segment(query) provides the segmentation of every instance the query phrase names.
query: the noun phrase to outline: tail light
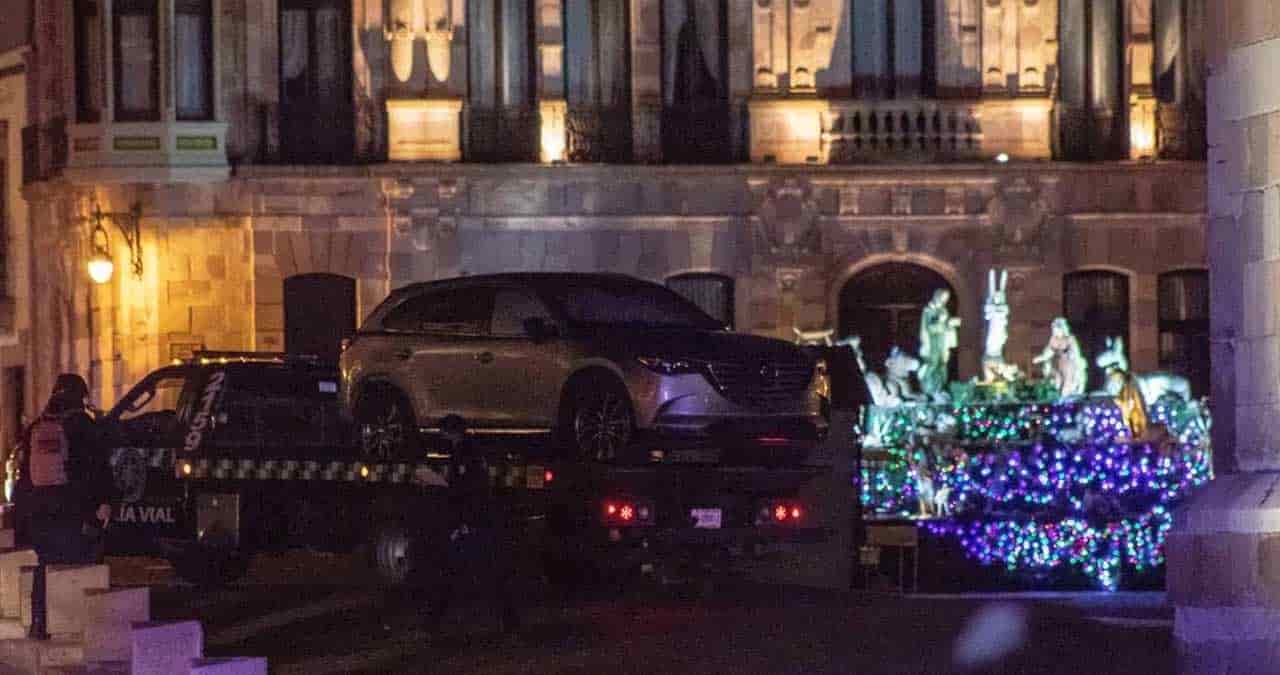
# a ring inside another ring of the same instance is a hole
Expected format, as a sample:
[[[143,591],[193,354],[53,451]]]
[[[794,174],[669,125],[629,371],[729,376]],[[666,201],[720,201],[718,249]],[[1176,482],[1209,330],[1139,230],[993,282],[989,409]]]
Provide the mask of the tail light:
[[[613,527],[652,526],[655,518],[653,503],[648,500],[626,498],[606,499],[602,504],[600,510],[601,519],[604,524]]]
[[[805,506],[800,502],[792,500],[768,500],[761,503],[757,513],[755,522],[757,526],[770,525],[793,526],[802,524],[808,516]]]

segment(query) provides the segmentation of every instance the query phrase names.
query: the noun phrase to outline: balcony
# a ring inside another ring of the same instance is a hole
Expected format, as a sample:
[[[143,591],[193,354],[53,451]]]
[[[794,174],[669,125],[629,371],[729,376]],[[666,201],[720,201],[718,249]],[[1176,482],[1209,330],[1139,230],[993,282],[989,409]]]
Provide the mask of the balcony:
[[[858,101],[832,101],[822,120],[821,144],[825,162],[834,164],[892,160],[938,161],[976,159],[984,155],[984,137],[978,105],[969,102],[959,103],[929,100],[868,102]]]
[[[223,122],[116,122],[112,123],[73,124],[67,125],[67,164],[64,172],[70,179],[100,182],[146,182],[223,180],[229,176],[226,148],[227,123]]]

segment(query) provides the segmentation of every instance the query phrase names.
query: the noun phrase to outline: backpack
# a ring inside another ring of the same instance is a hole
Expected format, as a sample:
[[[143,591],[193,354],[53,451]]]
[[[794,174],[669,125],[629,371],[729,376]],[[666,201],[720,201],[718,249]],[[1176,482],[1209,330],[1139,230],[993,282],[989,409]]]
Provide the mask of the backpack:
[[[62,418],[47,415],[42,417],[32,426],[29,445],[29,476],[33,487],[49,487],[66,485],[68,481],[66,465],[68,460],[70,444]]]

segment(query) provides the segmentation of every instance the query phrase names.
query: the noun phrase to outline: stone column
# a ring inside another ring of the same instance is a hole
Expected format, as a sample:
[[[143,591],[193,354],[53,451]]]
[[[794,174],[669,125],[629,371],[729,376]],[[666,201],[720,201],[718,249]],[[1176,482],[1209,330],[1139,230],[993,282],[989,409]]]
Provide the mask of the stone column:
[[[936,90],[939,98],[975,97],[982,84],[981,14],[982,10],[981,0],[936,0],[937,32],[937,75]]]
[[[466,17],[464,0],[390,0],[388,23],[384,28],[384,39],[389,42],[391,69],[402,96],[386,100],[388,124],[388,157],[392,160],[421,160],[454,161],[461,159],[462,138],[461,107],[467,88],[466,57]],[[416,48],[420,39],[425,46],[425,55]],[[418,67],[419,56],[425,57],[422,69]]]
[[[757,0],[728,0],[728,60],[727,71],[729,75],[730,121],[732,156],[735,161],[743,159],[749,154],[747,131],[748,121],[748,101],[752,93],[754,76],[753,63],[753,9]]]
[[[1156,148],[1156,103],[1153,93],[1152,79],[1153,69],[1152,15],[1152,0],[1126,0],[1127,27],[1128,31],[1126,49],[1128,64],[1128,79],[1130,87],[1129,110],[1129,158],[1134,159],[1154,156]]]
[[[645,163],[662,161],[661,113],[662,109],[662,61],[661,0],[631,0],[631,62],[633,157],[635,161]]]
[[[1059,91],[1056,115],[1058,123],[1058,154],[1064,159],[1077,159],[1086,156],[1086,141],[1088,134],[1088,50],[1089,38],[1086,3],[1092,0],[1060,0],[1060,22]]]
[[[537,62],[536,89],[539,102],[540,132],[540,159],[544,162],[564,161],[567,149],[565,78],[563,64],[564,36],[562,0],[536,0],[536,30]]]
[[[1092,4],[1090,20],[1090,105],[1093,120],[1090,126],[1091,157],[1095,159],[1116,159],[1121,148],[1127,145],[1123,138],[1126,116],[1123,106],[1125,99],[1122,90],[1122,71],[1119,46],[1122,35],[1116,0],[1090,0]]]
[[[1271,0],[1243,0],[1229,3],[1212,3],[1207,39],[1211,75],[1208,79],[1209,149],[1208,167],[1210,238],[1213,436],[1215,480],[1177,513],[1167,546],[1169,599],[1176,609],[1174,633],[1183,675],[1236,672],[1264,675],[1280,673],[1280,424],[1280,335],[1275,318],[1280,299],[1280,211],[1274,207],[1280,197],[1280,153],[1268,130],[1280,127],[1280,89],[1274,85],[1274,74],[1280,66],[1280,19]]]

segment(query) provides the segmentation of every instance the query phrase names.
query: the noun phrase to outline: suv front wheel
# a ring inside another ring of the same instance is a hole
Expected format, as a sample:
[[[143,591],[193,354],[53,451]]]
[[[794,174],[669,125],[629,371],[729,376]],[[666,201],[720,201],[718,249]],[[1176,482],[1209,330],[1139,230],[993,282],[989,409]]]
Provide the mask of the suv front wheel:
[[[379,388],[362,397],[356,411],[355,419],[362,454],[367,458],[384,460],[403,455],[411,449],[417,435],[412,412],[404,397],[384,388]]]
[[[562,418],[562,434],[570,450],[581,458],[597,461],[608,462],[617,460],[631,443],[634,436],[634,417],[629,395],[626,389],[613,378],[602,376],[582,377],[572,384],[565,412]]]

